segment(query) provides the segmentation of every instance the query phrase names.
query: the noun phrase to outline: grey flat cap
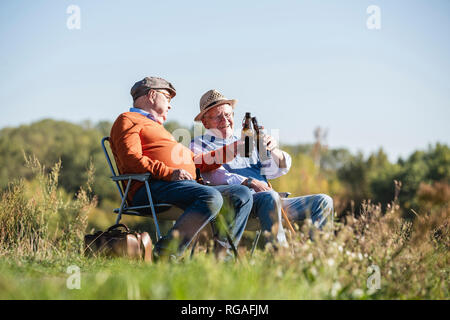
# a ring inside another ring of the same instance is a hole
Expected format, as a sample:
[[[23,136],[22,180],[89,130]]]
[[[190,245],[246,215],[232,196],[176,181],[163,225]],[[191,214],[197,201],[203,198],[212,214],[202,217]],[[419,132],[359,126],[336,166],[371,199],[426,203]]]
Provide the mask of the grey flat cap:
[[[164,79],[156,77],[147,77],[135,83],[131,89],[130,93],[132,96],[134,101],[141,96],[147,94],[150,89],[164,89],[170,92],[172,99],[176,95],[176,91],[172,84]]]

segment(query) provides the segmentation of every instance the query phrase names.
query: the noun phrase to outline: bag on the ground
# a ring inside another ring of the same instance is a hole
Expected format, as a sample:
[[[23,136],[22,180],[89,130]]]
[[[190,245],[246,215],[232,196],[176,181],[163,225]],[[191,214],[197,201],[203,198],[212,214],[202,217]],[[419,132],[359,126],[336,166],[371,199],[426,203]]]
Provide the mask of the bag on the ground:
[[[86,235],[84,236],[85,252],[86,255],[97,255],[99,254],[109,256],[123,256],[135,259],[142,259],[147,262],[151,262],[152,258],[152,242],[148,232],[139,233],[131,231],[129,229],[125,224],[116,224],[107,229],[105,232],[99,231],[94,234]]]

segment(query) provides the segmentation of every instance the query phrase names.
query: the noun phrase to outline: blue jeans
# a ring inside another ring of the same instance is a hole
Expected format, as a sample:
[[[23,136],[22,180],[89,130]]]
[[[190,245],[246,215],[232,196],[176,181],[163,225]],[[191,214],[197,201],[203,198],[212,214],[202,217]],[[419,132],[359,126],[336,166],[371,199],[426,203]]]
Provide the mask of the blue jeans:
[[[327,195],[323,194],[310,195],[290,198],[280,198],[276,191],[270,191],[259,192],[253,194],[253,201],[254,205],[251,214],[252,217],[258,217],[263,231],[269,231],[270,233],[274,221],[276,221],[281,205],[290,219],[299,222],[305,220],[306,218],[310,218],[315,226],[320,229],[325,225],[328,217],[332,215],[333,209],[333,199]]]
[[[169,243],[173,240],[175,231],[179,236],[179,243],[176,254],[181,255],[185,249],[200,230],[215,218],[218,214],[223,204],[224,200],[232,206],[234,210],[234,217],[228,226],[231,231],[231,237],[236,246],[240,240],[246,225],[253,203],[252,195],[247,187],[238,185],[222,186],[214,186],[214,187],[202,185],[193,180],[171,181],[154,180],[150,184],[151,193],[154,204],[163,203],[175,205],[184,211],[170,230],[167,235],[161,238],[155,245],[155,254],[160,255],[171,254],[168,252]],[[145,205],[149,204],[145,185],[136,192],[133,198],[133,205],[137,206],[141,205]]]

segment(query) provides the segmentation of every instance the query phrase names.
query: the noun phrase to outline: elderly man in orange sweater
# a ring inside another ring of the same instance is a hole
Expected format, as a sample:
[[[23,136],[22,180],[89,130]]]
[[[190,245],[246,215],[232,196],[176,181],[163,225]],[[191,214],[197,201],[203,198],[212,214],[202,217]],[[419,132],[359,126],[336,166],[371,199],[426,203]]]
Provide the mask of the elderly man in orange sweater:
[[[155,244],[155,256],[167,256],[171,254],[181,255],[195,236],[205,225],[214,220],[222,206],[224,199],[234,208],[234,219],[230,222],[231,236],[236,246],[239,241],[246,225],[253,203],[253,198],[248,188],[240,185],[220,186],[206,186],[198,183],[193,179],[196,175],[196,167],[203,171],[213,170],[219,167],[222,161],[213,161],[218,158],[230,161],[236,154],[237,142],[220,150],[201,155],[194,160],[194,153],[179,143],[173,137],[162,125],[166,121],[168,112],[172,108],[170,102],[177,92],[171,83],[161,78],[153,77],[147,77],[135,83],[131,90],[131,94],[133,98],[133,108],[119,116],[113,124],[110,135],[111,147],[120,173],[141,173],[150,172],[152,177],[150,187],[154,203],[169,203],[185,210],[167,235]],[[135,182],[130,187],[128,200],[134,205],[142,205],[149,204],[145,186],[140,182]],[[176,232],[179,236],[179,245],[176,251],[171,253],[169,244],[173,239]],[[216,239],[220,249],[230,246],[223,239]]]

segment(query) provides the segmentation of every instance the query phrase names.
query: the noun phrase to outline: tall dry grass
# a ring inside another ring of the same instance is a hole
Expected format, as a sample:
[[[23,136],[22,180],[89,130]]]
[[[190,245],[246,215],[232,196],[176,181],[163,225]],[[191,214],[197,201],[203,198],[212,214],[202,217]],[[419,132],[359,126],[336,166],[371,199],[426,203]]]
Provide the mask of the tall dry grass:
[[[85,186],[80,188],[74,196],[67,195],[62,189],[58,188],[58,183],[61,166],[61,160],[48,171],[43,167],[35,156],[25,157],[26,165],[32,171],[34,179],[30,182],[22,179],[10,183],[6,191],[2,193],[0,203],[0,256],[29,257],[41,259],[46,259],[70,253],[76,253],[81,249],[82,241],[87,224],[87,216],[89,211],[96,206],[96,198],[91,196],[94,171],[93,167],[88,168],[88,180]]]
[[[0,281],[0,296],[4,298],[77,298],[108,299],[127,298],[126,289],[133,283],[133,292],[138,292],[137,297],[147,299],[338,299],[449,299],[450,208],[447,201],[431,209],[417,212],[414,219],[405,219],[397,200],[401,185],[397,182],[395,199],[386,209],[369,201],[364,202],[354,215],[349,215],[334,224],[329,223],[323,232],[314,229],[310,220],[305,221],[294,234],[289,234],[289,248],[279,247],[269,244],[251,256],[247,247],[240,246],[241,257],[238,262],[219,262],[206,250],[208,246],[198,246],[193,260],[186,255],[185,259],[174,263],[164,262],[148,265],[122,259],[82,259],[81,250],[88,214],[97,204],[91,193],[93,169],[88,170],[89,179],[76,195],[68,195],[58,188],[60,161],[47,171],[35,157],[27,157],[27,165],[35,175],[32,182],[21,180],[11,183],[0,199]],[[79,292],[66,290],[65,265],[78,264],[83,271],[83,286]],[[370,266],[379,267],[381,284],[379,289],[369,288],[367,284]],[[422,196],[439,194],[437,186],[434,190],[423,189]],[[32,260],[22,264],[23,257]],[[47,274],[53,274],[55,278],[48,278]],[[314,240],[309,239],[312,230]]]
[[[315,241],[308,240],[308,235],[312,227],[310,222],[303,225],[291,241],[291,246],[288,250],[282,249],[273,256],[277,266],[283,268],[281,273],[303,273],[310,282],[323,281],[323,285],[330,287],[328,298],[358,298],[362,297],[412,299],[420,298],[431,299],[449,299],[450,259],[450,208],[448,203],[431,212],[418,214],[414,219],[405,219],[396,198],[383,212],[381,205],[367,201],[363,203],[359,215],[347,216],[344,222],[336,222],[331,232],[315,232]],[[372,271],[371,266],[379,267],[381,283],[380,289],[369,289],[367,282]],[[291,266],[286,269],[282,266]]]

